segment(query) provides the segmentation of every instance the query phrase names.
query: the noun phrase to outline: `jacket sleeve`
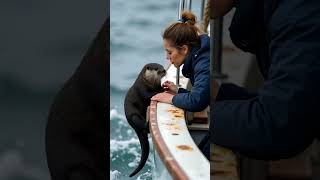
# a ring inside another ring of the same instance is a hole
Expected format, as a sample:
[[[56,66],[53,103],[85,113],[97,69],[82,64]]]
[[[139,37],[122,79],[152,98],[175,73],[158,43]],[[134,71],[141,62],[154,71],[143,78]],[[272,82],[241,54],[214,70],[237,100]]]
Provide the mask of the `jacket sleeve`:
[[[263,86],[256,97],[245,100],[228,100],[216,102],[211,109],[210,115],[211,121],[210,126],[211,142],[230,148],[252,158],[261,159],[277,159],[291,157],[303,151],[312,141],[314,137],[315,128],[314,121],[319,121],[319,111],[318,106],[320,87],[320,23],[312,23],[305,21],[298,23],[287,20],[271,26],[271,39],[268,48],[271,65],[269,70],[268,77]],[[313,120],[312,116],[316,116],[316,120]]]
[[[183,88],[179,88],[178,91],[178,93],[189,93],[189,91],[188,90]]]
[[[194,69],[195,75],[195,80],[192,88],[190,92],[184,93],[179,93],[174,96],[172,100],[173,104],[173,105],[191,112],[198,112],[203,110],[209,105],[210,99],[210,71],[209,67],[210,67],[209,61],[199,59],[199,61],[196,65]]]
[[[218,95],[217,93],[216,101],[229,100],[246,100],[257,96],[257,94],[252,92],[250,92],[246,89],[244,88],[231,83],[222,83],[219,88]]]

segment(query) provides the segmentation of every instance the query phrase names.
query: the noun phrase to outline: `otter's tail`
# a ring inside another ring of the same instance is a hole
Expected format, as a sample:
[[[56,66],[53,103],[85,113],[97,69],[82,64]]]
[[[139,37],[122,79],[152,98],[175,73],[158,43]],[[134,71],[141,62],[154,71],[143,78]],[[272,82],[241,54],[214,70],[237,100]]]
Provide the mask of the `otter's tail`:
[[[144,166],[148,158],[149,152],[149,146],[148,135],[147,131],[139,131],[141,132],[136,132],[140,142],[141,150],[141,158],[138,167],[128,176],[131,177],[137,174]]]

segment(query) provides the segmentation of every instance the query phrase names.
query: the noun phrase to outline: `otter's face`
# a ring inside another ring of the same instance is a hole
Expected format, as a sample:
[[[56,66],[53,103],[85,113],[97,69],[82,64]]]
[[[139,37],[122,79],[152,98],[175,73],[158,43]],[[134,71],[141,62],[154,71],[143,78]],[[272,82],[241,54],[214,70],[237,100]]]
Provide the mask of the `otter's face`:
[[[151,63],[146,65],[145,64],[144,71],[144,78],[148,83],[150,86],[151,87],[157,88],[161,87],[161,78],[165,76],[166,75],[166,71],[162,65],[155,63]]]

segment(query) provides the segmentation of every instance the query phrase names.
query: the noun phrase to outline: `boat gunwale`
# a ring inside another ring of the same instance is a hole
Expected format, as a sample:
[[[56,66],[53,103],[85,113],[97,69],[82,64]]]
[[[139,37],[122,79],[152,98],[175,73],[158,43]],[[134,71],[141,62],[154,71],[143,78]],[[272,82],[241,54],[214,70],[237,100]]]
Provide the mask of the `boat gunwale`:
[[[154,146],[159,154],[160,158],[173,178],[174,179],[189,179],[185,171],[183,171],[181,167],[175,159],[168,148],[162,136],[161,135],[157,120],[157,101],[151,101],[150,106],[150,124],[149,124],[152,136],[151,136],[153,140]]]
[[[198,175],[203,176],[203,174],[201,170],[194,174],[194,170],[205,166],[201,165],[193,168],[196,168],[189,172],[185,165],[180,163],[186,163],[186,162],[178,157],[181,155],[172,154],[176,150],[172,151],[172,139],[164,139],[164,135],[166,135],[170,130],[170,137],[176,137],[174,131],[170,128],[164,131],[164,126],[169,127],[166,125],[172,125],[170,121],[169,124],[163,123],[163,115],[162,108],[166,107],[165,113],[170,112],[168,116],[166,121],[170,119],[172,120],[174,119],[179,121],[173,124],[177,124],[183,130],[178,133],[182,135],[181,137],[185,136],[186,139],[182,141],[179,141],[179,144],[183,146],[185,145],[192,149],[190,152],[188,148],[184,150],[179,147],[178,149],[175,143],[174,145],[178,153],[196,153],[197,155],[196,162],[207,162],[210,167],[209,162],[201,152],[198,148],[191,136],[185,121],[186,121],[183,114],[182,118],[180,113],[184,113],[184,110],[168,104],[155,101],[151,100],[148,114],[148,118],[149,122],[150,132],[155,149],[164,165],[167,170],[173,179],[195,179],[195,174],[197,178]],[[163,77],[162,82],[166,80],[171,81],[175,79],[175,68],[173,64],[169,64],[166,67],[167,73],[165,77]],[[188,83],[189,83],[189,79],[181,75],[181,83],[179,87],[186,88]],[[193,155],[186,159],[190,159],[192,163],[194,155]],[[182,111],[177,114],[171,112],[177,112]]]

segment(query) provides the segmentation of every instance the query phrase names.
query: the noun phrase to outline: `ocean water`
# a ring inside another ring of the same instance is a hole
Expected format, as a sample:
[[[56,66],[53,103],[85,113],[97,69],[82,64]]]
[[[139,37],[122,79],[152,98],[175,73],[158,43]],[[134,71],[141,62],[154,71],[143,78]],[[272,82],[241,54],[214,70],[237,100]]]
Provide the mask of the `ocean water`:
[[[162,44],[162,39],[161,35],[166,26],[177,20],[179,0],[163,0],[159,1],[141,0],[137,1],[111,0],[110,5],[111,30],[110,35],[111,41],[110,84],[110,174],[111,180],[140,179],[152,180],[152,173],[151,169],[153,164],[152,155],[152,148],[151,138],[149,138],[151,149],[148,160],[145,166],[137,175],[132,178],[128,176],[138,165],[140,158],[140,144],[135,133],[128,124],[124,114],[123,104],[125,95],[128,89],[133,83],[144,65],[151,62],[158,63],[164,65],[168,64]],[[200,1],[193,4],[193,12],[200,14]]]

